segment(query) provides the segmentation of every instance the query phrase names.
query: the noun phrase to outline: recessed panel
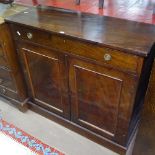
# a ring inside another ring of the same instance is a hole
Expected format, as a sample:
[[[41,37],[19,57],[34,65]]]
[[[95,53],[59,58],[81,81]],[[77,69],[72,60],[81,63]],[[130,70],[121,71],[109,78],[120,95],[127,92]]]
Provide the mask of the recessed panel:
[[[54,58],[50,58],[42,55],[27,52],[26,55],[27,62],[28,64],[30,80],[32,87],[33,94],[36,101],[41,102],[47,107],[48,107],[58,112],[62,112],[63,107],[62,104],[61,87],[61,83],[59,69],[59,63],[58,59]]]
[[[77,66],[75,67],[76,81],[77,96],[78,112],[78,120],[83,124],[90,127],[91,128],[99,131],[100,132],[104,132],[109,134],[112,135],[115,133],[117,123],[118,109],[119,104],[122,85],[122,81],[121,80],[114,77],[112,77],[103,73],[95,72],[95,71],[82,68],[81,68]]]

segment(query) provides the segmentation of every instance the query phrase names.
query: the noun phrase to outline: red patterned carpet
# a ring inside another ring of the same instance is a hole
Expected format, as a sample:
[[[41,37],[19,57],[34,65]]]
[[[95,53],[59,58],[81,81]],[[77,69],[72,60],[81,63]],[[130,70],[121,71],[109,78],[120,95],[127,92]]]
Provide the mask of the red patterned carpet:
[[[81,0],[81,4],[80,5],[76,5],[75,2],[75,0],[15,0],[16,3],[24,4],[29,5],[36,5],[40,4],[49,6],[53,6],[63,8],[81,11],[84,12],[88,12],[102,15],[115,17],[120,18],[131,20],[148,23],[153,24],[155,24],[155,15],[153,15],[153,5],[155,2],[155,0],[105,0],[104,8],[99,10],[98,5],[99,0]]]
[[[11,154],[14,155],[15,152],[16,154],[17,155],[63,155],[65,154],[61,152],[56,149],[49,146],[45,144],[39,140],[30,135],[23,131],[13,125],[8,123],[5,121],[1,119],[0,120],[0,146],[1,144],[0,151],[0,155],[4,154],[5,155],[10,155],[10,151],[12,151]],[[6,149],[9,148],[9,150]],[[7,146],[8,145],[10,146]]]

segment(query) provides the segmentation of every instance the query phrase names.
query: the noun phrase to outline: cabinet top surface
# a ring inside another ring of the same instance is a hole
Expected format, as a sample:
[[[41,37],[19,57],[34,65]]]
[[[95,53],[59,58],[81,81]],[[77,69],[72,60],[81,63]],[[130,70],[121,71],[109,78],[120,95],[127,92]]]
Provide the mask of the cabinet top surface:
[[[110,17],[102,16],[91,14],[78,12],[56,8],[50,7],[44,7],[38,6],[40,7],[32,7],[25,11],[23,11],[13,16],[7,18],[6,21],[16,23],[33,27],[51,32],[63,34],[64,35],[73,37],[90,42],[121,50],[138,55],[143,56],[147,56],[149,53],[151,48],[155,41],[155,26],[147,24],[131,21]]]

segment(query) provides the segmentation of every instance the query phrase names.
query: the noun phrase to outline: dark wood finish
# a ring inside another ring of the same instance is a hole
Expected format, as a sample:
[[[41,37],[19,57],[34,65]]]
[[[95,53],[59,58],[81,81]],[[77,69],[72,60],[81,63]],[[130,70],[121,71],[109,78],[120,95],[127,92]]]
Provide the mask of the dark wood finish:
[[[133,99],[135,95],[138,79],[137,77],[124,74],[124,73],[120,72],[107,68],[87,62],[76,59],[71,59],[69,64],[70,66],[69,74],[70,82],[69,80],[71,92],[72,120],[77,123],[101,135],[112,139],[125,146],[126,144],[126,137],[128,136],[127,132],[128,128],[127,124],[129,124],[131,112],[131,105],[133,105]]]
[[[23,83],[23,79],[17,57],[11,34],[7,24],[4,23],[0,25],[0,94],[13,102],[20,106],[20,102],[24,102],[24,101],[27,97],[25,88],[25,84]]]
[[[78,40],[73,40],[70,38],[62,36],[55,34],[50,34],[50,33],[23,26],[19,25],[12,25],[12,29],[14,37],[18,40],[20,39],[21,40],[35,43],[40,45],[43,41],[45,46],[57,49],[61,51],[66,51],[72,54],[76,55],[95,60],[96,61],[100,62],[104,65],[111,66],[109,67],[120,69],[124,71],[130,72],[136,74],[134,73],[140,74],[141,68],[139,68],[141,65],[142,58],[135,55],[128,54],[121,51],[116,50],[88,43],[83,42]],[[104,55],[106,54],[110,54],[112,58],[111,61],[105,61],[104,59]],[[30,40],[29,37],[28,39],[27,34],[31,33],[33,36]]]
[[[69,10],[61,9],[50,7],[46,7],[40,6],[42,7],[31,8],[26,11],[29,12],[25,14],[24,11],[14,16],[6,18],[6,21],[14,23],[18,23],[24,25],[26,25],[40,29],[50,32],[61,34],[63,33],[63,36],[71,36],[73,40],[73,38],[79,39],[85,42],[90,42],[94,44],[104,45],[104,46],[116,49],[120,49],[124,52],[132,53],[137,55],[146,56],[149,54],[151,48],[154,43],[155,37],[155,26],[153,25],[141,23],[120,19],[110,17],[94,15],[95,14],[81,13]]]
[[[21,54],[22,52],[22,57],[24,62],[26,73],[28,78],[28,82],[31,88],[31,93],[29,92],[30,96],[33,100],[34,103],[38,104],[43,107],[64,117],[69,118],[70,116],[70,108],[68,100],[68,83],[66,77],[67,77],[66,72],[65,56],[62,55],[52,50],[50,50],[36,46],[32,46],[31,44],[24,44],[20,46],[19,47]]]
[[[132,150],[128,151],[134,142],[134,137],[138,127],[140,110],[142,106],[154,57],[154,52],[155,26],[107,17],[102,17],[89,14],[74,12],[67,10],[44,7],[30,8],[26,14],[23,12],[11,17],[6,20],[10,27],[15,41],[22,70],[26,83],[29,100],[27,100],[31,108],[50,117],[75,130],[89,138],[108,147],[121,154],[131,154]]]

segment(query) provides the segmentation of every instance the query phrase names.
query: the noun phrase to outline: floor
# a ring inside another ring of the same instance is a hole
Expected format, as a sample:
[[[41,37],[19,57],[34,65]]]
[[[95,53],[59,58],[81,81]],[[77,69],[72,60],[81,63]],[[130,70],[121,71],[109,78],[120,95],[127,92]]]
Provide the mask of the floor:
[[[4,134],[0,132],[0,143],[1,141],[0,147],[1,145],[0,149],[0,153],[6,155],[6,149],[7,151],[7,155],[29,155],[27,154],[32,155],[36,155],[35,153],[31,153],[33,152],[28,148],[27,148],[23,145],[17,142],[8,136],[7,136]],[[8,146],[10,146],[9,148],[8,150]]]
[[[109,16],[126,19],[136,21],[143,22],[151,24],[155,24],[155,15],[153,15],[153,10],[155,2],[154,0],[105,0],[104,8],[99,10],[98,5],[99,0],[81,0],[81,4],[80,5],[76,5],[75,0],[15,0],[16,3],[24,4],[29,5],[35,5],[42,4],[40,5],[54,6],[69,9],[76,10],[84,12],[88,12],[101,15]]]
[[[0,99],[0,112],[2,116],[2,118],[8,122],[13,124],[17,127],[21,129],[45,143],[51,146],[56,148],[60,151],[65,153],[67,155],[117,155],[117,154],[101,146],[74,132],[50,120],[45,118],[40,115],[29,110],[25,113],[20,112],[17,108],[13,107],[8,101],[1,98]]]

